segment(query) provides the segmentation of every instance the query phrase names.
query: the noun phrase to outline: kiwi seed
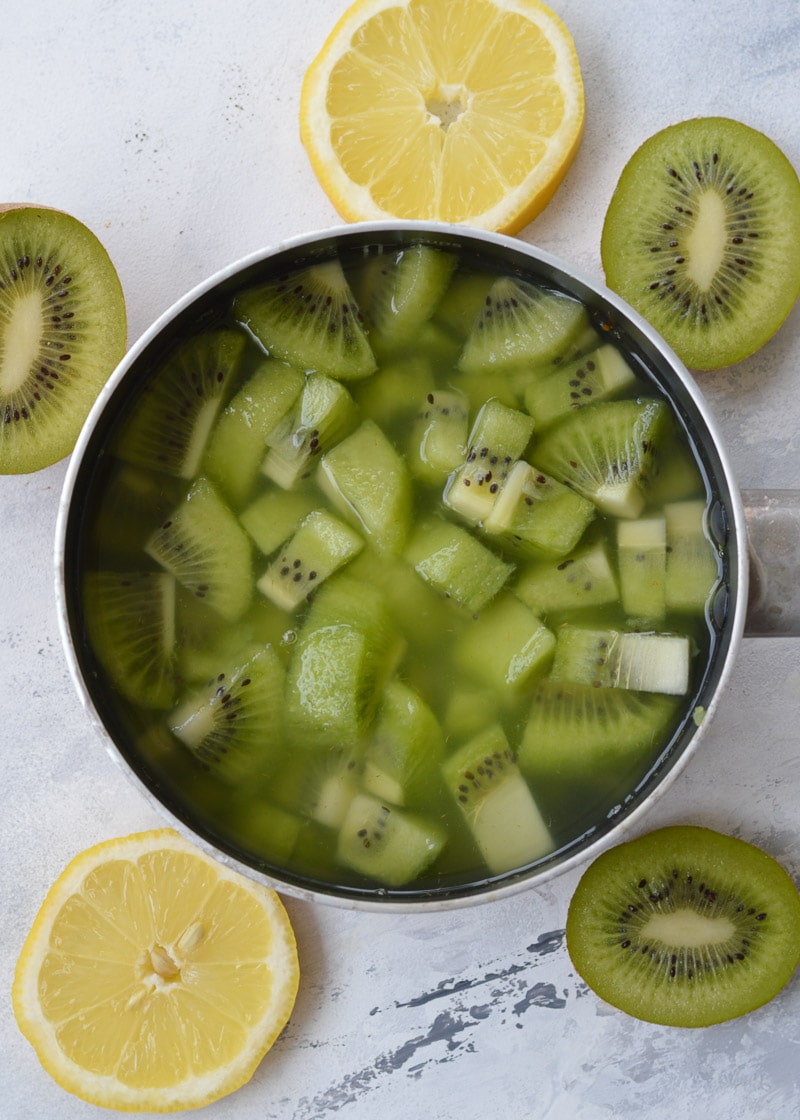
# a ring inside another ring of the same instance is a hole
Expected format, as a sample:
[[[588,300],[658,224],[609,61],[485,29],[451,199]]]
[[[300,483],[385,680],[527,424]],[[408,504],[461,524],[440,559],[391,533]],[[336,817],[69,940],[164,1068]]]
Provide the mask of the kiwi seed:
[[[123,355],[126,343],[126,318],[123,292],[113,264],[97,238],[78,220],[58,210],[11,203],[0,209],[0,473],[28,473],[52,464],[69,453],[100,388]]]

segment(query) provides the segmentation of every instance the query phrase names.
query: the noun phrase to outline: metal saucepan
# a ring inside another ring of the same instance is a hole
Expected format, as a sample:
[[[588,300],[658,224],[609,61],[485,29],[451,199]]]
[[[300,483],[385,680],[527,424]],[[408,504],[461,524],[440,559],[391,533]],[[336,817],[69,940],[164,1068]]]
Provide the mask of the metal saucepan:
[[[740,494],[712,416],[693,378],[657,333],[621,299],[548,254],[510,237],[438,223],[372,223],[344,227],[300,237],[254,254],[222,270],[182,298],[145,332],[109,379],[90,414],[71,459],[60,505],[56,540],[57,594],[61,632],[74,681],[87,713],[113,755],[140,790],[177,829],[220,860],[261,881],[294,895],[361,909],[441,909],[501,897],[540,883],[592,856],[618,840],[620,832],[642,817],[696,750],[723,695],[743,633],[800,633],[800,594],[793,579],[798,567],[798,500],[792,493]],[[177,803],[107,704],[85,635],[81,601],[82,567],[80,541],[86,497],[95,473],[103,470],[103,447],[111,428],[130,399],[132,391],[175,337],[206,318],[237,290],[271,274],[325,258],[378,245],[401,247],[421,240],[444,249],[461,251],[497,270],[516,270],[583,301],[605,329],[625,339],[625,346],[668,397],[695,447],[710,488],[709,530],[723,560],[723,578],[711,610],[716,635],[709,663],[693,701],[694,712],[705,712],[703,720],[687,717],[646,778],[602,821],[571,844],[531,867],[452,890],[380,892],[338,888],[271,871],[220,839],[204,824],[202,811]],[[748,521],[758,554],[750,588]],[[762,555],[781,551],[768,576]]]

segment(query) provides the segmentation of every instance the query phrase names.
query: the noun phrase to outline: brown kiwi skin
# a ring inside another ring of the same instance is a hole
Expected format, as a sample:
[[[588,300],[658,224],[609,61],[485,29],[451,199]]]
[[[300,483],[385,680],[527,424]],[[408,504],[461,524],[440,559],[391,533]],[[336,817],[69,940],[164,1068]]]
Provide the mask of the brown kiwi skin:
[[[105,377],[109,375],[126,351],[128,339],[128,325],[124,294],[118,273],[105,247],[89,227],[79,219],[61,208],[46,204],[29,202],[0,202],[0,224],[4,215],[17,211],[43,212],[62,215],[83,228],[88,236],[95,241],[106,261],[106,282],[113,290],[113,309],[109,299],[106,329],[108,344],[108,359]],[[71,452],[94,397],[102,386],[102,380],[96,374],[93,380],[94,394],[90,397],[85,394],[83,406],[76,410],[70,422],[66,424],[62,433],[55,438],[45,439],[32,453],[18,453],[14,443],[10,446],[1,439],[4,416],[0,411],[0,474],[23,474],[32,473],[56,463]]]

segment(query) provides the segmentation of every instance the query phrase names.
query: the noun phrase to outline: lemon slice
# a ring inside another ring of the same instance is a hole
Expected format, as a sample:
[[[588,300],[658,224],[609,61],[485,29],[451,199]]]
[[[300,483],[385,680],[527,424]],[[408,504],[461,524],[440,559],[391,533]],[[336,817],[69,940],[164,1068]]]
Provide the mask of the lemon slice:
[[[513,233],[532,220],[550,200],[574,158],[582,136],[584,113],[583,85],[574,43],[559,17],[537,0],[357,0],[341,18],[306,73],[301,96],[301,136],[316,174],[341,216],[348,220],[432,219]]]
[[[24,945],[15,974],[12,997],[16,1020],[46,1069],[63,1088],[96,1105],[122,1110],[164,1112],[200,1107],[245,1084],[288,1020],[296,995],[299,973],[295,942],[286,912],[276,894],[211,860],[169,828],[107,841],[76,856],[50,889]]]

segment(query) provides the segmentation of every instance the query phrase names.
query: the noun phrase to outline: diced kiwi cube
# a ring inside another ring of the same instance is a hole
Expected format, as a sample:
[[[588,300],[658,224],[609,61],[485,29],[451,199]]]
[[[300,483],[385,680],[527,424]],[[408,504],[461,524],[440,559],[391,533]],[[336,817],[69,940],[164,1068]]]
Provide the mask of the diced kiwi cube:
[[[367,419],[352,433],[322,456],[318,477],[320,486],[337,507],[366,533],[375,548],[382,552],[396,554],[403,548],[410,527],[412,504],[411,486],[406,464],[377,424]]]
[[[326,449],[333,446],[350,431],[356,421],[356,408],[352,396],[340,382],[320,374],[311,374],[306,380],[301,394],[293,407],[269,435],[267,441],[269,449],[262,465],[263,473],[285,489],[291,489],[302,479],[309,477],[316,459]]]
[[[561,557],[575,548],[596,513],[596,507],[590,501],[523,460],[519,460],[512,467],[482,527],[488,533],[500,536],[516,549],[527,553]]]
[[[463,464],[450,477],[443,495],[445,504],[473,524],[481,523],[488,517],[513,463],[523,455],[533,433],[533,420],[528,414],[506,405],[495,399],[490,399],[481,407],[469,436]]]
[[[499,724],[493,724],[477,735],[445,760],[442,767],[446,782],[472,832],[476,844],[490,872],[500,874],[526,865],[544,856],[554,848],[554,841],[527,784],[515,762],[504,731]]]
[[[363,416],[372,420],[381,427],[401,423],[410,422],[418,410],[420,400],[435,389],[434,367],[428,354],[414,352],[403,354],[382,365],[378,376],[351,385],[353,396]]]
[[[454,646],[454,660],[459,669],[468,674],[479,684],[492,684],[501,694],[514,693],[547,671],[552,660],[556,642],[555,636],[523,602],[508,593],[495,600],[461,633]]]
[[[416,691],[399,679],[393,679],[386,687],[365,757],[363,782],[366,789],[379,798],[385,798],[397,804],[420,804],[434,800],[439,792],[439,764],[444,750],[444,738],[438,721],[428,705]]]
[[[664,617],[666,606],[665,594],[667,553],[666,548],[666,523],[664,517],[651,517],[634,520],[618,521],[617,526],[617,557],[622,608],[629,617],[658,621]]]
[[[339,829],[352,800],[361,787],[363,749],[360,745],[351,750],[330,749],[325,751],[302,749],[293,751],[279,772],[275,774],[268,787],[269,797],[291,812],[299,814],[304,820],[312,820],[328,829]]]
[[[268,557],[282,544],[289,539],[296,527],[303,518],[314,510],[316,503],[313,494],[304,490],[286,491],[279,489],[270,489],[260,495],[244,509],[239,518],[241,523],[262,553]]]
[[[530,380],[524,396],[525,406],[535,420],[537,431],[542,431],[567,414],[590,403],[604,400],[631,388],[637,381],[636,375],[616,347],[607,343],[593,351],[554,370]]]
[[[375,261],[372,290],[361,304],[370,327],[370,342],[378,357],[406,348],[413,342],[424,324],[430,319],[449,283],[457,261],[454,255],[422,243],[383,254]]]
[[[600,630],[565,624],[559,628],[551,679],[608,688],[618,688],[678,695],[686,694],[689,686],[690,654],[689,638],[681,635],[650,632],[625,632],[611,629]]]
[[[563,559],[533,562],[521,567],[514,589],[515,594],[537,614],[547,616],[564,612],[614,603],[619,600],[619,590],[615,573],[610,563],[604,542],[600,540],[584,545]]]
[[[328,621],[324,612],[333,606],[321,594],[317,603],[313,604],[306,624],[292,648],[287,674],[286,707],[288,724],[299,745],[319,749],[352,749],[360,743],[379,705],[385,684],[395,671],[404,649],[403,643],[392,626],[387,623],[385,614],[355,621]]]
[[[419,877],[438,857],[446,843],[446,832],[436,821],[385,802],[367,794],[359,794],[353,799],[339,833],[337,856],[339,862],[377,883],[387,887],[398,887]]]
[[[420,524],[412,535],[406,554],[407,559],[423,579],[445,595],[470,612],[479,611],[492,599],[506,582],[514,569],[513,565],[502,560],[478,541],[466,530],[443,520],[431,519]]]
[[[268,438],[292,407],[303,389],[305,377],[297,370],[276,360],[265,360],[248,379],[219,416],[210,439],[204,462],[205,471],[220,488],[225,497],[237,508],[245,502],[256,479],[266,451]]]
[[[720,565],[718,553],[705,533],[705,500],[699,499],[667,504],[664,508],[666,527],[666,600],[669,608],[684,612],[702,614],[712,591],[718,582]]]
[[[462,393],[454,391],[438,391],[427,394],[414,421],[409,438],[407,459],[412,476],[427,484],[442,485],[449,474],[463,462],[467,442],[469,409],[468,402]]]
[[[257,585],[259,590],[280,607],[290,612],[301,603],[334,572],[359,552],[363,545],[363,540],[352,528],[324,510],[316,510],[305,517],[290,540],[281,549]]]

